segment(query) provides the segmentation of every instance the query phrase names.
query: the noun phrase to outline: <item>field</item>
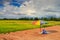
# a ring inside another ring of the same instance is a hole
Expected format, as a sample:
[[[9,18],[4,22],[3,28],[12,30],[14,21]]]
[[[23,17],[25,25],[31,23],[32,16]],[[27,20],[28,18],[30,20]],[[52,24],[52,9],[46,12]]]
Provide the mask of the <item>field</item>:
[[[31,23],[34,21],[28,20],[0,20],[0,33],[6,33],[18,31],[30,29],[36,28],[40,28],[40,26],[34,25]],[[60,21],[47,21],[46,20],[47,24],[43,24],[42,27],[46,27],[51,26],[60,25]]]

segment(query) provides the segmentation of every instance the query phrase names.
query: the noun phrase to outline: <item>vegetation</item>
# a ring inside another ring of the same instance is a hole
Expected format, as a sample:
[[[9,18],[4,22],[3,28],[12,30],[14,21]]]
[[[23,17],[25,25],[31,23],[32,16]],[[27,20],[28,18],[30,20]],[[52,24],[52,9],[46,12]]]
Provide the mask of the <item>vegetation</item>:
[[[60,17],[58,18],[51,16],[50,17],[46,18],[48,17],[40,17],[42,18],[34,17],[29,18],[27,17],[15,19],[11,18],[11,19],[6,18],[0,19],[1,20],[40,20],[51,21],[60,21]]]
[[[30,29],[36,28],[40,28],[40,26],[38,25],[33,25],[32,22],[34,21],[30,20],[26,21],[28,20],[0,20],[0,33],[6,33],[18,31]],[[60,21],[55,22],[57,21],[45,21],[49,23],[45,24],[43,24],[42,27],[47,27],[55,25],[60,25]]]
[[[60,18],[53,17],[49,17],[49,18],[44,17],[40,19],[43,19],[41,20],[52,21],[60,21]]]
[[[60,18],[56,18],[56,17],[51,16],[47,18],[47,17],[38,18],[38,17],[31,18],[33,17],[29,18],[25,17],[23,18],[15,19],[11,18],[11,19],[6,18],[0,19],[0,33],[5,33],[9,32],[7,33],[11,32],[23,30],[31,29],[36,28],[40,28],[40,26],[38,25],[34,25],[31,23],[35,20],[44,20],[48,23],[47,24],[43,24],[42,27],[47,27],[56,25],[60,25]]]

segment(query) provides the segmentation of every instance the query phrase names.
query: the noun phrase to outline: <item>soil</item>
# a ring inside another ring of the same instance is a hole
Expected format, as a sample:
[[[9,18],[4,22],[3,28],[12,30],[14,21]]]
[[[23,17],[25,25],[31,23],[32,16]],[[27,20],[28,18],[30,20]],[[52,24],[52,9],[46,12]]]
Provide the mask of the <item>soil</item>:
[[[60,40],[60,26],[51,26],[53,27],[48,27],[44,29],[48,31],[48,34],[41,34],[40,29],[40,28],[28,30],[20,31],[7,33],[5,34],[0,34],[0,40]],[[42,29],[43,31],[43,28]]]

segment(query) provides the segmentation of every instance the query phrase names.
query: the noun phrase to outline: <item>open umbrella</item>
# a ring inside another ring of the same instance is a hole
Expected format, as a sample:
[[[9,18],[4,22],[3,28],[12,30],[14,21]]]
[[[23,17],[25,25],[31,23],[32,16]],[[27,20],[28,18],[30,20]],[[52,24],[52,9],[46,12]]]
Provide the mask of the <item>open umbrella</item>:
[[[47,24],[47,22],[41,20],[37,20],[32,22],[34,23],[32,24],[36,25],[40,25],[40,33],[42,34],[46,34],[49,33],[45,30],[45,26],[44,28],[41,33],[41,29],[43,24]]]

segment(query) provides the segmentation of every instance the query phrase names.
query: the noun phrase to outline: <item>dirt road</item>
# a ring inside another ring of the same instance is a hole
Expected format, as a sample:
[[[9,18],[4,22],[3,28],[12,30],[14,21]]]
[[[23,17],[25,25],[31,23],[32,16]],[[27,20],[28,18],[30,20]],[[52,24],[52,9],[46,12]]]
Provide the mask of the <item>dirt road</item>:
[[[60,26],[53,26],[51,27],[47,27],[46,30],[50,33],[48,34],[43,34],[45,35],[41,34],[40,33],[40,29],[39,28],[30,30],[20,31],[16,32],[12,32],[8,34],[9,33],[4,34],[0,34],[0,40],[60,40]]]

